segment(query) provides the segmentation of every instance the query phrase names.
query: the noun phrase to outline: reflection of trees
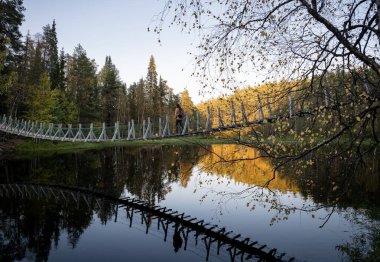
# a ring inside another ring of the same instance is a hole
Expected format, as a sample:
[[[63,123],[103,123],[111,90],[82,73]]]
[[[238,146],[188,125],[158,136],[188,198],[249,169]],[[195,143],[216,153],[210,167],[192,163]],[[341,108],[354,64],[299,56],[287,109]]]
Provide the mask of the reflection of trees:
[[[341,213],[349,208],[349,212],[344,212],[346,218],[354,224],[361,225],[362,231],[353,236],[351,243],[347,243],[337,246],[337,249],[354,261],[374,261],[379,257],[380,229],[380,179],[380,154],[376,149],[374,154],[366,155],[362,163],[351,162],[349,156],[341,154],[333,158],[322,150],[316,154],[312,154],[302,160],[291,162],[281,167],[276,176],[269,184],[269,191],[263,188],[267,181],[272,179],[273,171],[276,165],[273,160],[266,160],[262,158],[248,161],[234,161],[238,159],[256,159],[257,153],[254,149],[233,145],[213,145],[211,149],[213,153],[208,154],[200,158],[200,164],[204,171],[229,176],[239,182],[245,183],[251,187],[241,192],[228,194],[221,192],[222,201],[238,198],[246,198],[250,207],[260,206],[267,207],[276,212],[270,223],[283,219],[287,219],[288,215],[297,209],[306,212],[313,212],[323,208],[327,213],[321,228],[326,224],[334,212]],[[283,192],[287,190],[291,190],[298,193],[305,198],[312,199],[312,207],[308,201],[301,206],[291,206],[281,203],[278,192]],[[332,151],[333,147],[325,149]]]
[[[8,183],[21,181],[24,182],[31,181],[41,183],[64,184],[89,188],[98,191],[114,196],[119,196],[123,193],[125,188],[134,195],[142,199],[152,202],[162,200],[170,190],[170,183],[180,180],[182,185],[186,186],[187,182],[190,178],[193,165],[197,162],[198,156],[198,148],[189,146],[158,146],[145,148],[137,147],[121,147],[109,148],[99,151],[89,151],[78,153],[73,153],[43,158],[36,157],[29,160],[8,161],[5,166],[7,170],[7,177],[1,177],[0,182]],[[112,214],[112,210],[103,209],[98,211],[103,221],[106,221],[108,217]]]
[[[210,148],[211,153],[201,156],[199,163],[203,170],[207,172],[212,172],[221,175],[231,176],[235,181],[244,183],[250,185],[264,186],[273,176],[273,165],[269,159],[257,158],[259,155],[258,150],[237,145],[212,145]],[[289,190],[298,191],[296,183],[281,174],[269,184],[269,188],[279,190],[284,192]],[[254,160],[240,161],[236,161],[236,159],[256,159]]]
[[[379,164],[380,154],[367,156],[363,165],[356,165],[355,168],[339,158],[326,157],[321,151],[319,154],[313,154],[302,160],[291,162],[280,169],[276,176],[276,178],[269,183],[269,189],[274,190],[299,192],[306,197],[311,197],[315,203],[319,203],[325,206],[338,205],[338,207],[361,207],[373,209],[375,206],[379,206],[380,192],[380,184],[379,177],[380,171]],[[251,186],[263,186],[272,178],[275,165],[272,160],[260,158],[255,159],[259,154],[255,149],[244,147],[237,145],[212,145],[210,149],[213,153],[207,154],[201,157],[199,163],[204,171],[232,177],[236,181],[245,183]],[[236,159],[254,159],[256,160],[248,160],[236,161]]]
[[[181,179],[181,184],[185,186],[189,178],[189,171],[196,162],[197,156],[197,148],[185,146],[179,147],[165,146],[163,147],[141,149],[135,154],[128,157],[129,162],[128,165],[129,170],[127,176],[126,187],[129,192],[139,197],[152,203],[164,199],[165,195],[171,190],[170,184]]]
[[[42,200],[22,200],[15,198],[0,202],[0,261],[5,261],[22,260],[28,252],[35,255],[34,261],[47,261],[53,243],[58,247],[58,242],[63,231],[67,231],[69,241],[74,248],[80,236],[88,226],[92,218],[92,211],[86,206],[74,206],[52,201]]]
[[[362,220],[362,215],[358,212],[354,212],[348,219],[354,223],[361,225],[361,231],[354,234],[350,243],[347,243],[336,246],[336,249],[340,251],[342,254],[346,254],[348,258],[352,261],[378,261],[380,254],[380,222],[379,224],[380,217],[379,210],[377,210],[377,221],[373,223],[369,223]],[[373,211],[372,214],[368,214],[370,217],[373,216]],[[364,212],[367,214],[367,211]]]
[[[356,164],[349,161],[343,161],[339,158],[344,156],[334,158],[328,157],[327,158],[323,151],[318,154],[312,155],[301,161],[291,162],[280,170],[290,179],[296,182],[302,195],[312,197],[313,201],[322,205],[329,206],[336,206],[339,208],[353,207],[357,209],[362,208],[373,210],[379,207],[380,191],[380,185],[379,181],[380,169],[378,164],[380,159],[380,153],[367,155],[362,164]]]
[[[170,185],[180,179],[184,186],[190,177],[192,167],[197,161],[198,153],[196,148],[187,146],[179,147],[167,146],[150,148],[111,148],[100,151],[89,151],[81,153],[60,155],[59,157],[37,158],[26,160],[10,161],[6,163],[7,176],[0,178],[1,182],[13,183],[18,182],[32,182],[58,184],[65,184],[84,187],[103,192],[109,195],[119,196],[123,193],[125,188],[132,194],[140,198],[153,203],[162,199],[171,190]],[[75,249],[81,236],[92,220],[94,212],[104,224],[111,218],[114,213],[113,206],[106,202],[95,205],[91,202],[89,207],[82,201],[70,204],[52,201],[36,200],[21,200],[13,199],[9,201],[0,201],[0,261],[19,260],[24,258],[28,252],[34,254],[36,261],[47,261],[52,245],[57,246],[61,235],[65,231],[68,236],[68,243]]]

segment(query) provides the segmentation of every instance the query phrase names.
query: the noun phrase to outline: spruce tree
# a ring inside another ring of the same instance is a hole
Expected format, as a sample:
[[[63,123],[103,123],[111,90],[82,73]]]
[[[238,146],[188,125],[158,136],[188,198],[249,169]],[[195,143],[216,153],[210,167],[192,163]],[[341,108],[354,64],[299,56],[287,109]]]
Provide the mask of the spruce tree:
[[[105,63],[98,76],[98,85],[100,89],[101,97],[101,107],[102,119],[108,124],[112,124],[112,122],[117,120],[118,104],[120,104],[118,100],[119,93],[123,86],[120,80],[119,73],[112,61],[110,56],[107,56],[105,62]]]
[[[54,19],[52,25],[52,26],[48,25],[44,26],[43,29],[44,52],[43,56],[46,69],[48,73],[51,84],[51,88],[54,89],[58,87],[59,83],[59,72],[58,49],[58,43],[56,29],[56,24]]]
[[[153,55],[150,58],[149,62],[145,88],[146,90],[146,103],[147,115],[153,118],[157,116],[157,114],[156,110],[158,106],[158,80],[157,82],[158,75],[156,70],[156,66],[155,61]]]
[[[73,55],[68,57],[67,66],[67,92],[70,100],[74,102],[77,107],[78,113],[78,121],[84,123],[99,120],[99,92],[96,83],[96,65],[94,61],[87,57],[86,50],[79,44],[74,50]]]
[[[66,90],[66,76],[65,72],[66,62],[66,54],[64,53],[64,49],[62,48],[60,53],[58,67],[58,78],[57,87],[62,91]]]
[[[23,0],[9,0],[7,1],[0,1],[0,53],[3,53],[6,49],[8,53],[7,60],[8,62],[14,60],[16,54],[20,51],[22,46],[21,39],[22,36],[19,29],[24,19],[23,11],[26,9],[23,6]]]

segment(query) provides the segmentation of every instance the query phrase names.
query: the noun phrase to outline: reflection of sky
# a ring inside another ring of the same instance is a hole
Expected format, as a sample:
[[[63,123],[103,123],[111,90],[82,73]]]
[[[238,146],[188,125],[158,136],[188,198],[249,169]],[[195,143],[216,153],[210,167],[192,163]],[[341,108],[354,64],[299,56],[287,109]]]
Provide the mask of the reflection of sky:
[[[229,178],[206,174],[201,172],[194,172],[186,188],[176,184],[172,185],[172,191],[167,194],[165,199],[160,205],[197,217],[226,228],[260,243],[265,244],[270,248],[277,248],[280,252],[284,252],[299,259],[310,261],[330,261],[339,260],[341,256],[335,249],[336,246],[350,241],[353,234],[360,228],[346,219],[345,215],[349,214],[350,210],[335,212],[323,228],[319,228],[323,223],[325,218],[332,209],[321,209],[315,212],[294,211],[289,214],[287,220],[275,222],[270,226],[271,219],[277,214],[276,210],[270,210],[268,203],[252,201],[257,204],[252,212],[247,205],[251,198],[247,196],[239,200],[239,196],[222,196],[219,192],[238,192],[244,190],[247,186],[230,180]],[[305,206],[313,206],[314,204],[311,199],[306,199],[298,193],[282,193],[278,191],[276,197],[278,202],[285,206],[301,208]],[[207,196],[201,201],[199,200],[205,195]],[[286,216],[283,212],[280,217]]]

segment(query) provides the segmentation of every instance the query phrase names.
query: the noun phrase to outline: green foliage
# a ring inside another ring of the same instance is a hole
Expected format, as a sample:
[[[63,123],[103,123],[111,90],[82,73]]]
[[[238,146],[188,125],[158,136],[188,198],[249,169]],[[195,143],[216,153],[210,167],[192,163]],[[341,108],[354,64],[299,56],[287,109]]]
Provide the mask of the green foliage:
[[[115,66],[112,62],[110,56],[107,56],[106,59],[105,64],[101,70],[97,78],[101,96],[101,113],[103,122],[105,122],[110,125],[118,119],[117,113],[118,111],[118,101],[120,98],[119,94],[123,87],[119,75],[119,73]]]
[[[9,114],[15,117],[38,121],[61,123],[96,123],[105,122],[110,125],[117,121],[126,122],[132,119],[140,123],[149,116],[153,119],[166,113],[172,113],[178,98],[163,78],[158,77],[154,57],[150,57],[146,79],[141,79],[128,88],[120,79],[118,70],[112,62],[111,57],[107,56],[105,63],[98,74],[96,62],[87,56],[85,49],[78,43],[71,55],[65,53],[63,49],[58,53],[58,40],[55,20],[42,28],[42,34],[37,34],[32,38],[28,32],[25,38],[25,42],[21,45],[21,35],[19,31],[19,26],[23,18],[23,9],[21,0],[0,2],[0,30],[7,26],[7,34],[0,36],[0,113]],[[18,59],[11,59],[16,53]]]
[[[25,9],[23,6],[23,0],[12,0],[8,1],[0,1],[0,53],[2,53],[6,50],[8,50],[7,61],[14,61],[15,57],[14,57],[20,49],[22,45],[21,42],[21,34],[19,28],[24,18],[23,12]]]
[[[45,44],[44,47],[44,55],[45,59],[44,63],[46,67],[49,77],[51,84],[51,88],[54,89],[59,86],[59,72],[58,49],[58,42],[56,30],[56,24],[54,19],[52,25],[53,26],[47,25],[43,27],[43,40]]]
[[[78,111],[78,122],[86,123],[99,119],[99,110],[100,100],[99,91],[96,82],[96,66],[95,61],[88,58],[86,52],[80,44],[74,50],[73,55],[68,57],[67,66],[67,90],[70,101],[71,99],[75,104]]]

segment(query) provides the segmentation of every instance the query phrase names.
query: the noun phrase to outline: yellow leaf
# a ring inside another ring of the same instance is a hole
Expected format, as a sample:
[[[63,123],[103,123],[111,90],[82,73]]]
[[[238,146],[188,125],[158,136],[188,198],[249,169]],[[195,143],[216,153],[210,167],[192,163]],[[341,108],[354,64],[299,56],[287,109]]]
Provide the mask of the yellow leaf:
[[[361,118],[358,116],[356,116],[356,121],[359,122],[361,121]]]

